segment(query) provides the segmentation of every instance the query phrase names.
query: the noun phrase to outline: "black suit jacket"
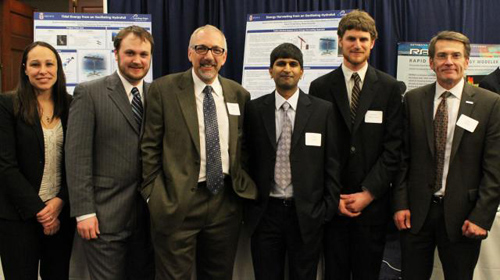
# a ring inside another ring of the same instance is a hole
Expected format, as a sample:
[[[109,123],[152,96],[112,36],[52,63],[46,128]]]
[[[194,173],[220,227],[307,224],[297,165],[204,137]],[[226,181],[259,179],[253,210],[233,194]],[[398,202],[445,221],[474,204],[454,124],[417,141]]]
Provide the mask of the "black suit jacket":
[[[495,217],[500,198],[500,96],[486,90],[465,83],[460,104],[457,121],[462,114],[478,121],[478,125],[472,133],[455,124],[455,128],[448,175],[446,181],[446,187],[444,203],[444,217],[448,236],[452,242],[462,237],[461,227],[466,219],[485,229],[490,229]],[[417,234],[424,224],[430,207],[435,177],[433,117],[433,111],[435,91],[435,83],[409,91],[405,96],[405,141],[403,155],[402,181],[397,184],[394,194],[395,210],[409,209],[411,213],[411,232]]]
[[[305,242],[310,242],[311,238],[317,238],[317,234],[325,220],[329,220],[336,211],[338,206],[339,192],[337,152],[333,138],[339,136],[334,130],[332,119],[333,108],[331,103],[307,95],[300,90],[291,142],[290,160],[292,177],[293,193],[301,234]],[[273,93],[248,102],[245,111],[245,146],[248,153],[249,173],[258,188],[258,200],[247,203],[245,214],[245,220],[251,232],[253,232],[260,220],[267,206],[270,192],[274,184],[274,171],[277,147],[275,120],[275,94]],[[321,146],[306,146],[306,133],[321,133]]]
[[[38,195],[43,175],[45,160],[44,138],[41,124],[38,118],[35,125],[30,125],[14,115],[13,102],[14,94],[1,94],[0,99],[0,181],[1,186],[0,191],[0,218],[11,220],[26,220],[36,216],[37,213],[45,207],[45,204]],[[62,176],[61,189],[57,196],[67,203],[68,201],[68,195],[63,161],[62,166]],[[67,117],[65,113],[61,118],[64,133],[66,131]],[[72,99],[69,95],[67,99]]]
[[[482,80],[479,84],[479,87],[484,88],[496,93],[500,93],[500,68],[497,68],[497,69],[488,75],[484,78]]]
[[[389,191],[393,177],[399,168],[402,126],[402,107],[400,86],[394,78],[372,67],[368,66],[360,97],[359,105],[354,124],[351,124],[350,106],[343,72],[341,67],[313,81],[310,87],[310,94],[332,102],[334,104],[332,117],[335,128],[339,135],[333,141],[339,147],[341,170],[341,182],[342,188],[341,193],[348,194],[362,191],[362,187],[367,188],[376,199],[362,211],[362,215],[353,219],[363,224],[381,224],[387,222],[390,218]],[[381,111],[383,115],[382,123],[365,123],[365,114],[369,111]]]

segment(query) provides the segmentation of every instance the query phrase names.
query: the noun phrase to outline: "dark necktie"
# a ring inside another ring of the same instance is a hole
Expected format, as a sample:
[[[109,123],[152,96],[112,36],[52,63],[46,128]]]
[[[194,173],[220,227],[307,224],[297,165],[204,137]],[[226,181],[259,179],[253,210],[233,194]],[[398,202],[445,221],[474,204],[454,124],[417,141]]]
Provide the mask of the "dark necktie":
[[[203,91],[205,95],[203,102],[203,107],[205,130],[206,156],[206,181],[207,189],[216,195],[221,190],[224,185],[224,177],[222,167],[221,152],[219,138],[219,133],[217,119],[217,114],[214,100],[212,94],[212,87],[207,85]]]
[[[436,192],[440,190],[442,186],[443,173],[446,147],[447,135],[448,118],[447,99],[451,93],[446,91],[441,96],[441,101],[438,106],[435,116],[434,121],[435,150],[435,158],[436,166],[435,183],[434,187],[433,192]]]
[[[131,106],[132,104],[132,109],[134,116],[135,119],[139,126],[140,128],[142,124],[143,112],[143,107],[138,88],[134,86],[131,92],[133,96]]]
[[[361,91],[360,84],[361,80],[360,77],[357,72],[354,72],[351,77],[354,81],[354,85],[352,89],[351,102],[351,108],[350,106],[351,114],[351,118],[353,124],[356,117],[356,114],[359,102],[360,93]]]
[[[281,105],[280,111],[282,118],[282,126],[281,135],[279,136],[275,167],[275,172],[274,176],[276,184],[281,188],[284,189],[291,184],[290,152],[291,146],[292,126],[290,118],[288,116],[287,112],[290,107],[289,103],[286,102]]]

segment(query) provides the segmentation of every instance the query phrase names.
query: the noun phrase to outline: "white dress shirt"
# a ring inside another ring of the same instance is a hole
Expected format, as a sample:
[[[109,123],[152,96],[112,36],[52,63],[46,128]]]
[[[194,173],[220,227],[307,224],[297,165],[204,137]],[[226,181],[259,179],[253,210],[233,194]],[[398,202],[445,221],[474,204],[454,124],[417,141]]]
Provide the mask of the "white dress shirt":
[[[352,91],[354,84],[354,80],[352,79],[352,75],[354,72],[358,73],[359,76],[361,80],[360,85],[360,90],[362,90],[367,70],[368,66],[367,62],[359,71],[353,71],[347,67],[343,64],[341,65],[345,80],[348,96],[349,104],[351,103]]]

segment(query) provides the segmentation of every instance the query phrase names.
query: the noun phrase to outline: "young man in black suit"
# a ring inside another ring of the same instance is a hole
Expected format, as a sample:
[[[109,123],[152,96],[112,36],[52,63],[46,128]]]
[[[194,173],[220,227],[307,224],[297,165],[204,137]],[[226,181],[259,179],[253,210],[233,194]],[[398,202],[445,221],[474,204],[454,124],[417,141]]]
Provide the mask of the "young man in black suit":
[[[331,143],[339,147],[341,170],[341,198],[337,215],[325,227],[325,257],[326,279],[378,279],[384,249],[387,225],[390,220],[389,191],[393,177],[399,166],[402,124],[400,87],[394,78],[376,69],[368,64],[368,59],[377,37],[377,32],[373,18],[365,12],[356,10],[343,17],[339,24],[338,31],[339,42],[344,58],[341,67],[313,81],[310,87],[310,95],[334,102],[332,119],[336,130],[339,134]]]

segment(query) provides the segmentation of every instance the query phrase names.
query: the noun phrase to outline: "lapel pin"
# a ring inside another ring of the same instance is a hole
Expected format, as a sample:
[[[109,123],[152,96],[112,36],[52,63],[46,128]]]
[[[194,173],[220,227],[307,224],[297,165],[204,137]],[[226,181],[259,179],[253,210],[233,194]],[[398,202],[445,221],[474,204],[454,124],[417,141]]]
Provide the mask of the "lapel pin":
[[[471,101],[467,101],[469,100],[465,101],[467,104],[473,104],[473,102]]]

